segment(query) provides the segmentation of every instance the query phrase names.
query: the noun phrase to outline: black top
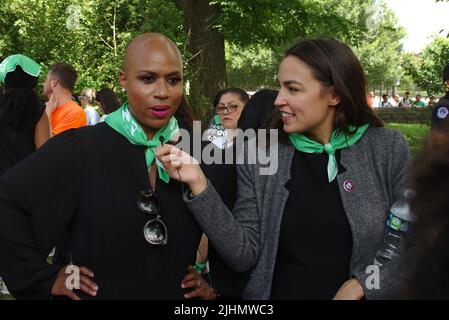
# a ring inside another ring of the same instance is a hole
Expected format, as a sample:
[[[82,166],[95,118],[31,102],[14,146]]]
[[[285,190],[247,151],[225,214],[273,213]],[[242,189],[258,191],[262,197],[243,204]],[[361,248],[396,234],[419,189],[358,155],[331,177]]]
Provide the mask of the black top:
[[[218,153],[217,157],[221,154],[222,164],[211,164],[202,166],[203,171],[214,187],[228,208],[232,211],[236,200],[237,192],[236,154],[236,150],[235,146],[223,150],[211,143],[203,143],[203,149],[208,146],[208,150],[211,150],[211,155]],[[249,272],[236,272],[225,262],[214,248],[212,243],[209,241],[208,256],[210,270],[211,284],[220,294],[219,298],[224,299],[241,299],[244,290],[249,279]],[[233,163],[226,163],[226,153],[229,153],[228,159],[232,159]],[[207,276],[205,280],[210,280]]]
[[[180,286],[189,264],[194,264],[201,234],[201,230],[182,200],[180,183],[171,179],[169,185],[157,178],[156,189],[161,199],[161,216],[168,229],[168,244],[164,246],[151,245],[144,239],[143,230],[145,224],[151,217],[139,211],[136,203],[140,191],[150,188],[148,171],[146,165],[143,147],[134,145],[106,124],[102,123],[98,125],[65,132],[53,138],[38,151],[6,173],[0,180],[0,273],[5,279],[8,287],[18,298],[48,298],[55,279],[57,267],[48,265],[46,259],[56,241],[67,229],[70,236],[70,247],[74,264],[91,268],[95,275],[94,281],[99,285],[98,299],[182,299],[184,293]],[[77,291],[82,299],[93,298]]]
[[[444,96],[440,98],[433,108],[431,116],[431,130],[434,131],[445,133],[449,132],[449,90]]]
[[[352,233],[342,203],[336,179],[332,182],[328,182],[327,171],[328,155],[324,153],[320,154],[311,154],[295,151],[291,171],[291,179],[286,186],[290,193],[285,208],[282,219],[280,233],[277,257],[272,286],[272,299],[331,299],[342,284],[349,279],[350,261],[352,250]],[[339,152],[337,151],[337,162],[339,159]],[[345,169],[339,168],[340,172]]]
[[[29,156],[31,154],[36,150],[34,138],[35,134],[35,126],[40,119],[44,110],[44,107],[41,108],[25,121],[24,121],[19,129],[14,128],[8,118],[2,105],[3,96],[0,94],[0,176],[2,175],[15,164]]]

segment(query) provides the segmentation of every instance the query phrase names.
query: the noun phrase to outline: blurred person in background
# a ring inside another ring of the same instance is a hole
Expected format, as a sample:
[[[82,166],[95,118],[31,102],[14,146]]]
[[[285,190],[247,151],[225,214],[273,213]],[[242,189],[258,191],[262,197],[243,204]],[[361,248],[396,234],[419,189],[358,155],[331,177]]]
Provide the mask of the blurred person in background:
[[[45,108],[41,105],[36,90],[39,75],[41,70],[41,66],[29,57],[19,54],[8,56],[0,65],[0,83],[2,89],[0,95],[0,176],[4,174],[17,163],[31,155],[49,139],[49,121],[45,112]],[[0,273],[0,294],[7,294],[8,291],[1,278]]]
[[[84,111],[85,111],[87,119],[87,125],[94,125],[98,123],[100,119],[100,116],[93,104],[94,104],[95,100],[95,90],[90,88],[84,88],[81,92],[80,96],[78,98]]]
[[[107,116],[109,114],[117,110],[121,105],[121,103],[117,95],[112,89],[108,88],[104,88],[96,92],[96,100],[99,104],[101,110],[103,114],[100,118],[100,122],[104,121],[104,120]]]
[[[5,94],[0,96],[0,176],[10,169],[14,165],[27,157],[44,144],[49,138],[49,121],[43,107],[40,104],[36,89],[39,74],[41,70],[41,66],[28,57],[20,54],[16,54],[8,57],[0,64],[0,82],[4,83],[5,87]]]
[[[83,109],[72,99],[72,95],[75,85],[77,77],[77,73],[73,66],[66,63],[59,62],[50,66],[43,88],[43,94],[48,100],[46,103],[46,112],[50,122],[50,136],[53,136],[65,131],[78,128],[87,125],[87,118]]]

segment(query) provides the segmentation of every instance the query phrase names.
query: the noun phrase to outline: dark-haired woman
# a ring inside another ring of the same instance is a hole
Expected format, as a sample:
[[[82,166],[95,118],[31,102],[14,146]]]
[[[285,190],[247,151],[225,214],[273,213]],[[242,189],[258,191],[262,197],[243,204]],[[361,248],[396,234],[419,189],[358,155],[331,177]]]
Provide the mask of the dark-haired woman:
[[[247,102],[241,115],[238,121],[238,128],[244,131],[250,129],[256,130],[261,129],[268,129],[268,122],[275,109],[274,102],[277,96],[278,92],[277,90],[269,89],[261,89],[252,95],[251,99]]]
[[[100,117],[100,122],[104,121],[104,120],[107,116],[109,114],[115,111],[120,108],[121,104],[120,100],[116,94],[112,89],[108,88],[104,88],[98,91],[97,90],[95,97],[96,101],[100,104],[100,107],[104,114]]]
[[[204,132],[203,136],[206,137],[202,140],[210,141],[220,149],[232,148],[238,121],[246,103],[248,102],[249,96],[244,89],[232,87],[231,88],[227,88],[220,91],[215,96],[213,104],[216,114],[212,119],[208,129]]]
[[[49,126],[48,119],[44,110],[46,109],[41,105],[35,90],[38,82],[38,78],[41,68],[37,63],[28,57],[18,54],[7,57],[0,66],[0,82],[5,83],[5,93],[0,95],[0,176],[10,169],[14,165],[32,154],[35,150],[43,145],[49,138]]]
[[[44,147],[0,178],[0,272],[9,290],[17,298],[47,299],[53,296],[64,296],[75,299],[182,299],[185,293],[180,284],[189,264],[195,264],[196,253],[202,232],[182,200],[182,185],[169,177],[154,155],[156,145],[176,140],[181,128],[191,125],[191,119],[181,118],[189,113],[182,111],[183,69],[181,54],[172,41],[160,34],[148,33],[134,38],[128,46],[120,76],[120,83],[126,91],[128,101],[107,117],[104,123],[65,132],[51,139]],[[56,242],[66,231],[69,235],[73,267],[47,264],[46,258]]]
[[[382,127],[382,123],[368,106],[365,98],[366,82],[361,64],[348,46],[333,39],[316,39],[299,42],[287,51],[279,68],[280,91],[275,102],[279,111],[276,126],[280,128],[281,142],[277,145],[270,145],[269,154],[277,154],[278,171],[270,176],[261,174],[262,164],[244,164],[238,166],[238,197],[232,213],[223,205],[213,186],[185,153],[177,151],[175,147],[165,146],[157,150],[157,155],[173,178],[179,171],[192,192],[186,194],[186,202],[214,246],[225,260],[237,271],[253,269],[243,298],[254,299],[352,299],[387,297],[390,286],[389,267],[386,263],[380,271],[380,288],[370,285],[371,269],[376,251],[381,248],[386,214],[396,197],[401,195],[406,183],[405,164],[408,158],[408,148],[402,134]]]
[[[215,123],[221,123],[224,118],[225,120],[226,129],[231,130],[238,128],[244,131],[250,129],[257,130],[262,128],[266,128],[268,119],[274,108],[274,101],[277,94],[277,90],[264,89],[256,92],[252,98],[248,100],[248,94],[240,88],[229,88],[221,91],[217,94],[214,100],[214,106],[217,113]],[[210,279],[218,298],[221,299],[241,299],[245,288],[249,278],[249,272],[236,272],[222,259],[213,245],[205,245],[205,238],[203,237],[202,242],[200,261],[204,263],[206,255],[208,259],[209,273],[206,279]],[[236,147],[231,139],[228,148],[223,149],[222,158],[222,163],[202,166],[202,170],[215,187],[218,193],[228,208],[232,209],[235,203],[237,191],[237,175],[235,159]],[[232,153],[233,157],[233,163],[226,163],[226,152]],[[214,152],[220,153],[223,144],[215,143]],[[228,116],[232,116],[227,120]]]
[[[232,87],[230,88],[224,89],[217,93],[214,99],[213,105],[218,116],[218,120],[215,121],[220,123],[227,129],[237,129],[237,123],[243,110],[245,105],[249,101],[249,96],[247,92],[239,88]]]

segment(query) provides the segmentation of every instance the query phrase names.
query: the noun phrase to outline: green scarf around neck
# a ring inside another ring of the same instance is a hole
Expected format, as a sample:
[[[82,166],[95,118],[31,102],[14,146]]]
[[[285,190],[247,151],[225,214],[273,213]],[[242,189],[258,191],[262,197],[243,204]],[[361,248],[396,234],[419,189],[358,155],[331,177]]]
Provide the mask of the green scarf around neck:
[[[220,118],[218,114],[217,113],[214,117],[214,121],[216,125],[221,125],[221,123]]]
[[[308,138],[303,134],[293,133],[289,134],[289,138],[294,147],[298,150],[307,153],[319,153],[326,152],[329,156],[327,170],[329,182],[332,182],[338,174],[338,167],[335,155],[336,150],[350,147],[359,141],[370,125],[366,124],[359,127],[349,126],[350,131],[355,133],[349,136],[339,130],[334,130],[332,133],[331,138],[329,143],[323,145]]]
[[[130,113],[127,102],[125,102],[119,109],[110,114],[106,117],[105,121],[109,126],[128,139],[132,144],[146,147],[145,155],[146,159],[146,163],[149,171],[155,158],[155,147],[162,145],[158,137],[162,136],[165,142],[171,140],[179,130],[178,123],[175,117],[173,115],[168,124],[157,131],[151,140],[148,140],[146,134],[142,128]],[[169,176],[167,172],[160,161],[156,158],[156,162],[159,178],[168,184],[169,181]]]

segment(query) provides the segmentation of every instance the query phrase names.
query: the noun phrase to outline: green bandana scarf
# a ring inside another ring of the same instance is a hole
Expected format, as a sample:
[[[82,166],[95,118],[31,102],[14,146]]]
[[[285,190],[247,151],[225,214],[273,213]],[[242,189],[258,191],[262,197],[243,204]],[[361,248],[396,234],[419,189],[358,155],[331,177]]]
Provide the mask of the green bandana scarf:
[[[221,123],[220,118],[218,114],[217,113],[214,117],[214,121],[216,125],[220,125]]]
[[[361,138],[368,128],[370,124],[367,124],[356,128],[355,133],[349,137],[342,133],[338,130],[334,130],[332,133],[330,142],[324,145],[316,142],[308,138],[303,134],[299,134],[295,133],[289,134],[289,139],[297,150],[308,153],[322,153],[324,150],[329,156],[327,170],[329,182],[333,181],[337,175],[338,171],[338,167],[335,155],[336,150],[349,147],[353,145]],[[354,131],[355,127],[349,126],[351,132]]]
[[[117,110],[106,117],[105,122],[112,128],[124,136],[133,144],[147,147],[145,154],[148,169],[149,171],[155,158],[155,148],[161,145],[159,138],[161,136],[167,141],[171,140],[179,130],[178,123],[175,117],[171,117],[169,123],[159,130],[156,133],[151,140],[147,140],[147,135],[131,114],[128,108],[128,103],[126,102]],[[169,176],[162,164],[157,158],[156,163],[160,179],[167,183],[169,182]]]

